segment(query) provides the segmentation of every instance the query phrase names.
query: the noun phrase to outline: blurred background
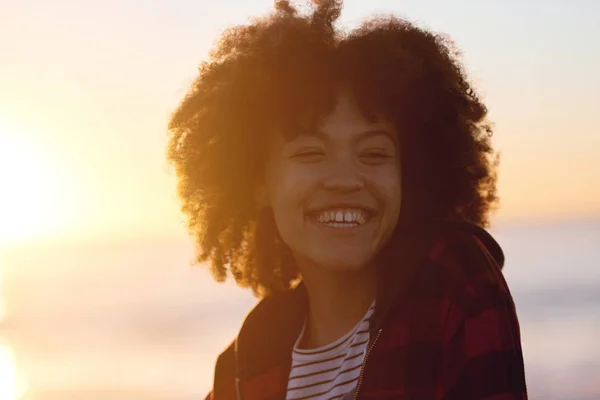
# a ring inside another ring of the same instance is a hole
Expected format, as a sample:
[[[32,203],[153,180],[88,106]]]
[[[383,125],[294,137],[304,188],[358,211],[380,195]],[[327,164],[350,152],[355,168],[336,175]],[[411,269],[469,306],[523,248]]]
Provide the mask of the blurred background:
[[[184,229],[175,192],[175,179],[164,158],[167,121],[222,29],[272,9],[272,0],[53,0],[0,0],[0,400],[141,399],[201,399],[210,388],[216,355],[233,339],[247,311],[256,303],[252,296],[230,283],[217,285],[204,268],[192,268],[193,246]],[[597,120],[600,101],[600,2],[589,0],[471,1],[401,0],[346,0],[341,25],[350,29],[372,13],[393,13],[407,17],[431,29],[449,34],[463,51],[463,60],[487,103],[496,128],[494,143],[503,155],[500,173],[501,208],[491,229],[507,253],[505,272],[518,306],[531,399],[566,400],[600,399],[600,137]]]

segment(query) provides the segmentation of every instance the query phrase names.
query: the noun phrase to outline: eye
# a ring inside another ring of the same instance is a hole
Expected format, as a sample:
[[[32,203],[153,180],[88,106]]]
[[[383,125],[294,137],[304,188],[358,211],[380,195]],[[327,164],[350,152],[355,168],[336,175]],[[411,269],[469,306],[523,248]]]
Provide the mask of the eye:
[[[363,154],[363,156],[369,157],[380,158],[388,158],[391,157],[384,152],[380,151],[368,151]]]
[[[295,152],[290,158],[303,162],[312,162],[321,161],[325,156],[324,151],[320,148],[311,148],[303,148]]]
[[[384,161],[388,159],[394,158],[394,155],[388,151],[384,149],[367,149],[360,154],[360,158],[365,161],[375,163]]]

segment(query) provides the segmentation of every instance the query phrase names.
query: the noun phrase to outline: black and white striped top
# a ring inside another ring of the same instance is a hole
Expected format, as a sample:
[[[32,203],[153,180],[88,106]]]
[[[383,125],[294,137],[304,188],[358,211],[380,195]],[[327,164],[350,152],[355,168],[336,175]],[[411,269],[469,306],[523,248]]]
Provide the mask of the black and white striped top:
[[[334,342],[319,348],[306,350],[298,348],[298,344],[303,336],[304,328],[298,339],[292,353],[292,365],[288,383],[287,400],[314,399],[322,399],[327,400],[340,399],[346,394],[354,390],[357,383],[369,340],[369,320],[374,310],[374,303],[359,323],[348,333]]]

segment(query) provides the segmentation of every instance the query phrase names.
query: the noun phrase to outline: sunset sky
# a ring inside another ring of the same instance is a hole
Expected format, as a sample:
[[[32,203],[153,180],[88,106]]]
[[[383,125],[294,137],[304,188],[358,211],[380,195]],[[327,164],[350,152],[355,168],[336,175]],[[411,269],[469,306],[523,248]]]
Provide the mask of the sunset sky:
[[[262,14],[272,7],[272,0],[147,0],[69,0],[0,0],[0,219],[0,244],[52,239],[57,240],[146,237],[176,237],[184,234],[175,194],[175,180],[164,158],[167,120],[220,32],[230,24],[246,22],[249,17]],[[501,1],[347,0],[341,24],[350,28],[371,14],[393,12],[450,35],[463,51],[466,65],[488,105],[496,128],[494,143],[502,154],[500,190],[502,205],[497,220],[600,217],[600,130],[597,123],[600,101],[600,28],[597,24],[600,2],[591,0]]]

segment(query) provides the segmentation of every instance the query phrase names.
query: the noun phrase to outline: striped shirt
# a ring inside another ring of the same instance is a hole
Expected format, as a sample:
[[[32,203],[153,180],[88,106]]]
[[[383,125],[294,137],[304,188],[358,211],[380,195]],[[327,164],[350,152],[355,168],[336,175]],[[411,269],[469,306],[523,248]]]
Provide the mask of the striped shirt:
[[[299,349],[298,345],[304,333],[303,329],[293,349],[291,370],[288,382],[287,395],[286,400],[315,399],[325,399],[329,400],[340,399],[346,394],[354,390],[358,381],[362,365],[369,341],[369,320],[374,310],[374,303],[359,323],[349,332],[334,342],[316,349]]]

